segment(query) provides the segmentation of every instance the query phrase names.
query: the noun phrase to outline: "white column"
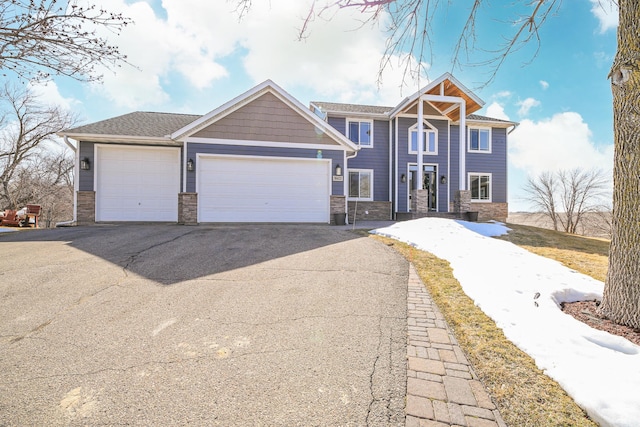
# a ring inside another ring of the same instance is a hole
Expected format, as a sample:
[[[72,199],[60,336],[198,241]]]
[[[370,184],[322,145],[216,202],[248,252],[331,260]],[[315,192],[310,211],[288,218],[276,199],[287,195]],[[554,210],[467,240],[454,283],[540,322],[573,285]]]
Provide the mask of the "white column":
[[[423,173],[423,147],[424,143],[423,126],[424,119],[423,106],[423,100],[421,96],[418,100],[418,109],[417,132],[417,169],[418,189],[421,190],[423,185],[424,180]]]
[[[466,190],[466,104],[464,100],[461,100],[460,104],[460,114],[459,125],[460,129],[459,134],[459,190]]]

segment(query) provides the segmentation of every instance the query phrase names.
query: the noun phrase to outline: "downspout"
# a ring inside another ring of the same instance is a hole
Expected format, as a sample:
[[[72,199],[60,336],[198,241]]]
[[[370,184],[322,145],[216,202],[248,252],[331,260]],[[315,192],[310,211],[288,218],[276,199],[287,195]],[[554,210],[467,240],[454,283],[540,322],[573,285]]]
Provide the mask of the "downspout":
[[[344,164],[345,166],[343,174],[344,179],[343,180],[343,192],[345,196],[345,204],[346,220],[346,224],[349,224],[348,213],[349,213],[348,208],[348,199],[349,195],[348,190],[348,160],[356,157],[359,151],[354,151],[353,155],[348,156],[344,150]]]
[[[72,222],[75,223],[77,222],[77,194],[79,190],[79,140],[78,142],[78,146],[77,148],[70,142],[68,137],[64,134],[63,139],[65,143],[74,153],[74,180],[73,203],[73,218]]]

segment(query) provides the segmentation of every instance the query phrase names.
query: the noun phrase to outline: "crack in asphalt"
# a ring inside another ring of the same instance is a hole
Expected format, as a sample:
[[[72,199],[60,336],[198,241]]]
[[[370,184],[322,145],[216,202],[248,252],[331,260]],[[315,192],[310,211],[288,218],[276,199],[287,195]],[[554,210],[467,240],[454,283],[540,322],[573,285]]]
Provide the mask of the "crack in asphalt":
[[[365,422],[368,427],[371,424],[369,419],[371,415],[372,408],[375,402],[380,400],[376,398],[374,388],[374,379],[376,372],[378,363],[380,359],[380,354],[382,346],[383,338],[383,334],[382,327],[383,317],[379,317],[378,328],[378,338],[379,336],[378,346],[376,352],[376,357],[373,364],[373,368],[370,377],[370,390],[371,400],[368,406]]]
[[[191,230],[186,233],[165,241],[154,244],[130,256],[127,262],[123,268],[123,277],[119,278],[116,282],[103,287],[87,295],[83,295],[74,302],[68,305],[54,314],[51,318],[22,335],[14,335],[8,344],[13,344],[41,331],[53,322],[57,317],[82,304],[101,293],[114,287],[122,287],[121,283],[129,277],[127,271],[129,266],[143,253],[152,249],[175,241],[198,230]]]
[[[174,238],[153,244],[130,255],[124,266],[122,268],[126,278],[128,276],[128,272],[129,266],[135,262],[139,256],[146,252],[158,247],[174,242],[184,237],[194,233],[199,230],[194,229],[182,234],[174,237]]]

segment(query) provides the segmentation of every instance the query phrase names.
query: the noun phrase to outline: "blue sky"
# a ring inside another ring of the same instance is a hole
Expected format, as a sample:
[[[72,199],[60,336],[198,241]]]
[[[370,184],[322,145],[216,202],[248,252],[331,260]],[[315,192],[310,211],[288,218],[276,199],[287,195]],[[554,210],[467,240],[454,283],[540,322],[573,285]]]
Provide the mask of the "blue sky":
[[[400,90],[401,69],[389,69],[384,73],[382,88],[376,85],[378,64],[384,48],[385,34],[377,27],[359,25],[357,11],[341,12],[329,20],[316,19],[306,40],[297,42],[297,32],[308,6],[307,0],[283,0],[255,1],[252,11],[240,21],[233,10],[233,1],[169,0],[109,0],[108,8],[133,18],[136,23],[117,37],[107,34],[138,68],[123,66],[116,74],[106,71],[103,85],[81,83],[65,78],[58,78],[39,90],[48,101],[62,104],[79,113],[85,124],[137,110],[204,114],[266,79],[272,79],[304,104],[314,100],[394,105],[426,83],[428,79],[449,71],[486,102],[481,114],[520,122],[518,129],[509,136],[509,194],[510,210],[525,210],[521,188],[527,175],[560,168],[599,167],[610,171],[613,157],[612,100],[607,75],[616,50],[617,13],[606,0],[565,0],[541,29],[541,45],[535,58],[533,53],[537,46],[531,45],[507,59],[494,81],[481,88],[487,79],[488,68],[470,66],[452,70],[450,52],[468,11],[466,2],[455,2],[439,13],[434,25],[433,50],[425,77]],[[497,44],[514,29],[508,22],[525,9],[515,8],[514,3],[489,2],[480,10],[478,44],[488,50]]]

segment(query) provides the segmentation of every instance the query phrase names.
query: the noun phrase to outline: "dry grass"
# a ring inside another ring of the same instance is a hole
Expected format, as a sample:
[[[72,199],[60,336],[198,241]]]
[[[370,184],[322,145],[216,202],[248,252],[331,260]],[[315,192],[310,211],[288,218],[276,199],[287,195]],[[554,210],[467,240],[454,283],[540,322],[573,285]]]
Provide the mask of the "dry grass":
[[[509,241],[539,255],[556,260],[568,267],[601,281],[605,281],[608,265],[609,241],[604,239],[585,237],[529,226],[513,224],[506,225],[513,230],[506,235],[497,238]]]
[[[506,423],[510,426],[596,426],[555,381],[545,375],[537,368],[533,359],[509,341],[491,319],[482,312],[464,292],[459,283],[454,277],[448,262],[395,240],[374,236],[394,248],[413,263],[418,273],[451,327],[459,343],[473,365],[476,372],[493,397]]]

